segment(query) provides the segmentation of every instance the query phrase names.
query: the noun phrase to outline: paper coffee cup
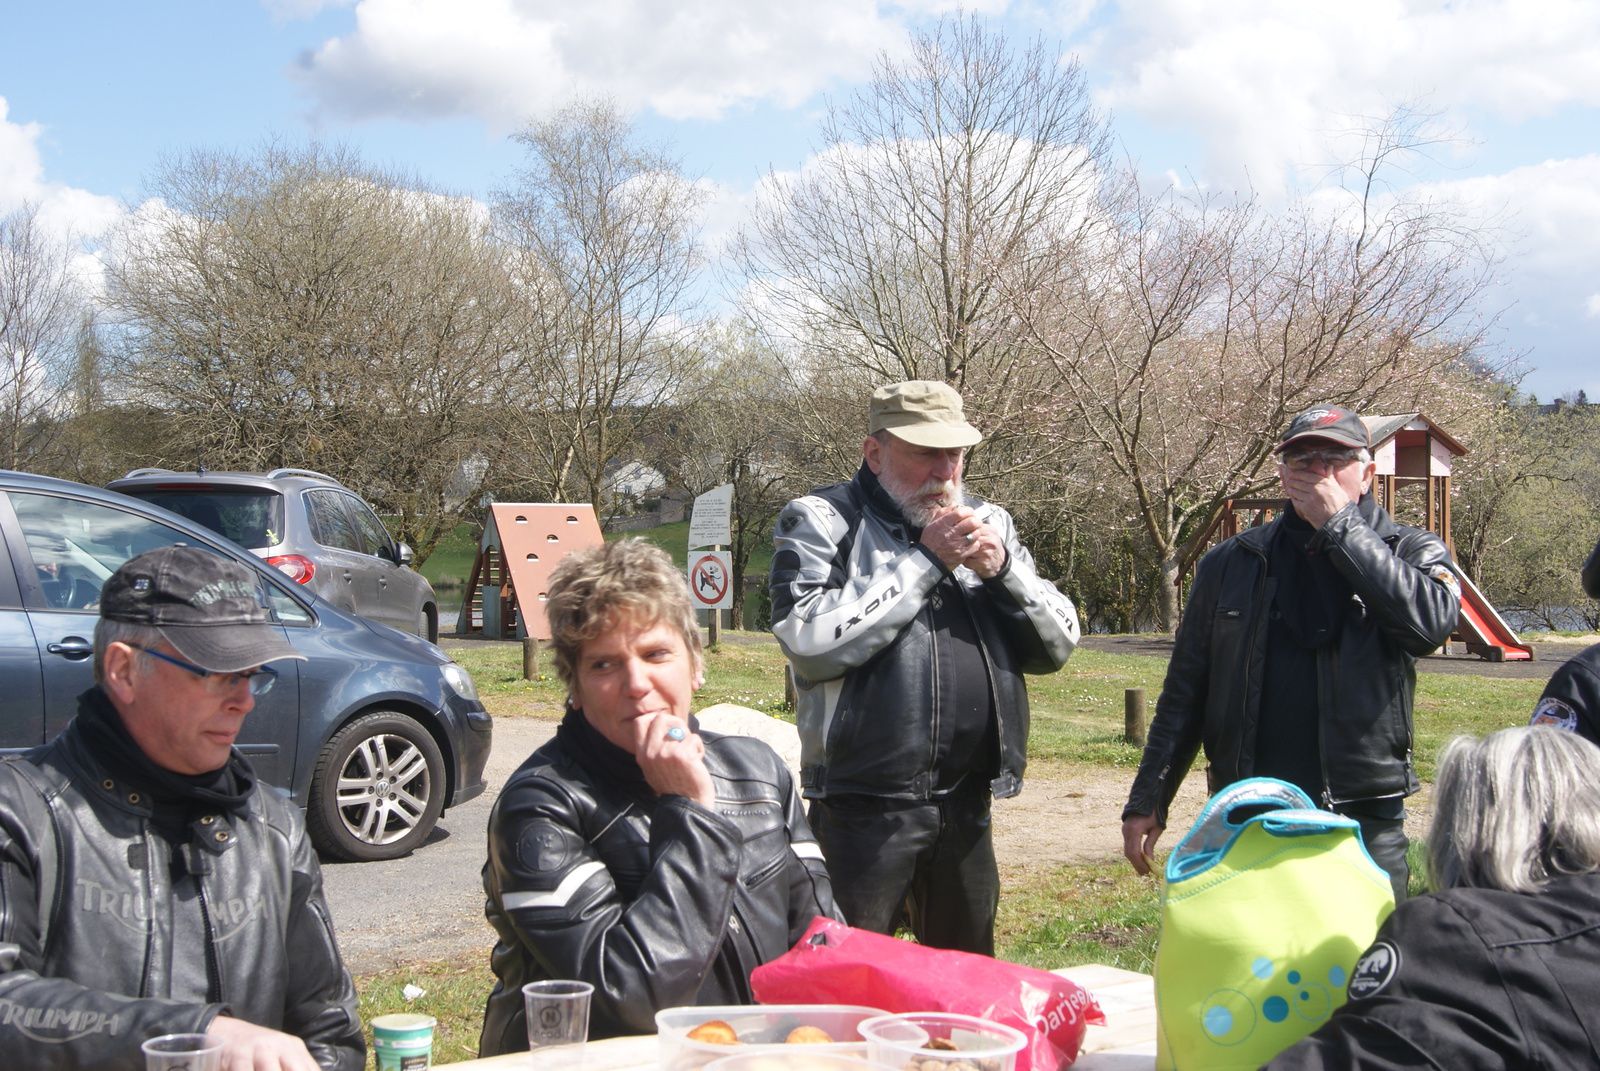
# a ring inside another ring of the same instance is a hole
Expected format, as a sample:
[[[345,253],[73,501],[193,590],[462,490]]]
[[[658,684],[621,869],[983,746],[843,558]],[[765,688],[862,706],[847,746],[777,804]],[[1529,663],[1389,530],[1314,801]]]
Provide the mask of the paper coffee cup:
[[[431,1067],[432,1042],[436,1020],[428,1015],[413,1013],[396,1013],[379,1016],[371,1020],[374,1052],[378,1071],[425,1071]]]

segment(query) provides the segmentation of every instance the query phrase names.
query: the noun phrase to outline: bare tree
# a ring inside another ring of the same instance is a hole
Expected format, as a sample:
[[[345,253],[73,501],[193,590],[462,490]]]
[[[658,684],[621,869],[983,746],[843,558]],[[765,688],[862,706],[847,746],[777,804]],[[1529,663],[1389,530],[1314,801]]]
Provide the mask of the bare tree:
[[[1404,130],[1377,133],[1355,175],[1347,210],[1331,213],[1307,203],[1274,215],[1255,202],[1183,202],[1169,193],[1151,199],[1136,190],[1103,257],[1066,262],[1071,271],[1034,293],[1027,322],[1060,379],[1044,386],[1034,408],[1062,413],[1055,432],[1069,446],[1086,447],[1121,480],[1162,571],[1159,617],[1167,628],[1177,618],[1177,581],[1205,548],[1209,530],[1229,499],[1271,487],[1270,457],[1276,436],[1292,414],[1321,401],[1366,411],[1414,409],[1439,392],[1445,373],[1476,352],[1484,326],[1474,313],[1493,266],[1476,233],[1442,206],[1390,198],[1380,192],[1380,173],[1407,140]]]
[[[696,495],[726,483],[734,486],[730,553],[735,593],[746,591],[747,566],[756,548],[771,543],[773,521],[788,499],[811,488],[799,458],[804,440],[789,431],[797,407],[797,388],[788,371],[786,356],[745,324],[729,324],[710,329],[705,343],[710,356],[697,386],[686,392],[693,400],[676,411],[656,454],[670,480]],[[733,628],[746,628],[743,597],[734,600]]]
[[[514,307],[506,275],[481,213],[468,201],[436,194],[365,165],[350,152],[313,145],[303,149],[269,146],[253,157],[199,151],[168,162],[151,184],[158,210],[135,216],[121,234],[109,273],[111,307],[120,315],[118,401],[151,407],[165,416],[171,438],[159,462],[253,469],[287,465],[320,468],[348,481],[381,508],[399,515],[402,534],[424,558],[476,489],[447,498],[446,489],[470,468],[463,463],[493,440],[484,426],[513,337],[507,326]]]
[[[1093,242],[1104,220],[1097,207],[1108,133],[1090,103],[1081,70],[1038,41],[1019,52],[975,18],[943,21],[934,31],[915,36],[905,59],[880,58],[872,85],[827,112],[818,156],[798,175],[773,175],[737,250],[761,319],[802,346],[815,378],[840,379],[849,368],[864,385],[909,378],[940,378],[963,390],[969,405],[1001,441],[1017,433],[1018,390],[1029,382],[1038,342],[1025,331],[1015,302],[1060,273],[1059,258],[1072,258]],[[1036,455],[1018,456],[1009,462],[1045,465]]]
[[[523,445],[512,479],[549,500],[587,499],[600,509],[608,471],[637,448],[641,436],[678,397],[701,357],[693,324],[695,287],[702,262],[694,234],[700,195],[665,154],[642,144],[612,103],[580,100],[515,135],[528,156],[514,186],[495,197],[495,230],[506,247],[527,312],[502,408],[510,439]]]
[[[4,466],[13,469],[32,467],[62,416],[80,320],[87,306],[72,269],[70,241],[49,234],[40,221],[37,206],[28,204],[0,217],[0,449]]]

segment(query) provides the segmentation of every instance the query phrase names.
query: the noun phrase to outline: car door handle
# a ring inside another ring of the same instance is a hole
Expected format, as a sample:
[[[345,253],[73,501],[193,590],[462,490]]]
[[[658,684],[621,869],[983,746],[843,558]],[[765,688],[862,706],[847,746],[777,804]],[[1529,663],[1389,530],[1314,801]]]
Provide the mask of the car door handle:
[[[50,653],[62,656],[70,660],[79,660],[93,655],[93,647],[90,642],[80,637],[70,636],[58,642],[48,644],[46,650]]]
[[[353,576],[351,572],[345,571],[342,575],[345,582],[349,583],[353,582]]]

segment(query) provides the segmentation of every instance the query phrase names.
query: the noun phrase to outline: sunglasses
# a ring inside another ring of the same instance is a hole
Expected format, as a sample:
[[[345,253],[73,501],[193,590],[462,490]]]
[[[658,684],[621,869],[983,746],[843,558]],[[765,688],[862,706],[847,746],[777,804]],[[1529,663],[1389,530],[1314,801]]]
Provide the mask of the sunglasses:
[[[128,645],[152,657],[185,670],[210,683],[216,691],[227,691],[241,681],[245,683],[253,696],[260,696],[271,690],[278,676],[277,671],[265,666],[248,671],[224,673],[211,671],[194,664],[153,649],[133,644]]]
[[[1280,460],[1289,469],[1299,471],[1308,469],[1315,464],[1319,464],[1328,469],[1334,469],[1359,459],[1360,451],[1356,449],[1344,449],[1340,450],[1307,450],[1282,454]]]

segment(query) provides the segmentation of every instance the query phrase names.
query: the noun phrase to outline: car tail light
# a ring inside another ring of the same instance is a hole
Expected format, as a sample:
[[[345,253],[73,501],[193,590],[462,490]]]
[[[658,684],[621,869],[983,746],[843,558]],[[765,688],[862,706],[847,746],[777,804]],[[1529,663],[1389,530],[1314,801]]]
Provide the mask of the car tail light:
[[[316,568],[313,561],[301,555],[294,554],[272,556],[265,559],[267,564],[278,569],[291,579],[300,584],[308,584],[315,575]]]

